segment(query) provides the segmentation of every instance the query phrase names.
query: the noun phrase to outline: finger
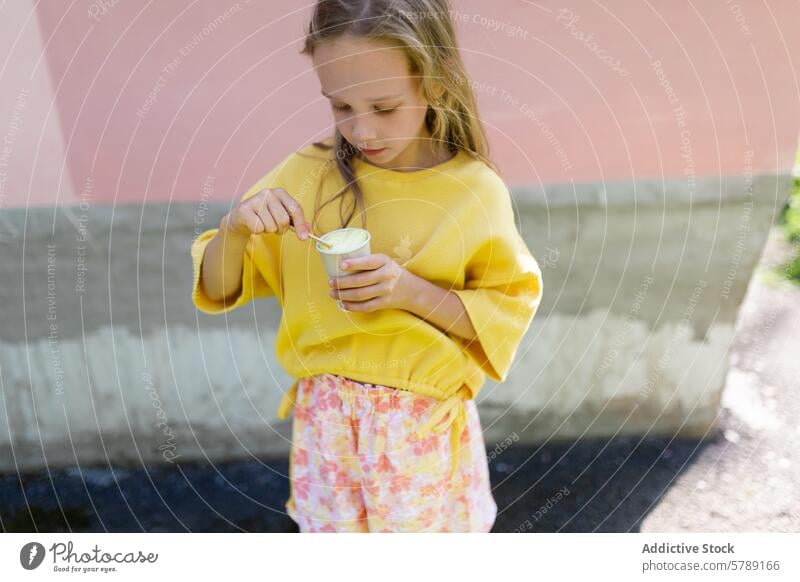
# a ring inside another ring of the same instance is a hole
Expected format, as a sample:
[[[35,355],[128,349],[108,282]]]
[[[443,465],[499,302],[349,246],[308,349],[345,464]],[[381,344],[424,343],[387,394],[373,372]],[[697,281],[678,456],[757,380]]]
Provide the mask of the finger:
[[[247,215],[246,213],[235,213],[231,211],[224,217],[220,223],[220,228],[224,230],[245,234],[252,234],[259,223],[257,220],[248,222],[246,219]],[[236,218],[234,221],[234,215]]]
[[[275,223],[266,207],[266,205],[262,203],[263,204],[257,204],[251,207],[251,212],[261,224],[262,228],[259,232],[274,233],[278,231],[277,226]]]
[[[257,215],[252,209],[245,207],[240,210],[238,221],[240,225],[248,230],[253,234],[260,234],[265,229],[263,224]]]
[[[330,286],[334,289],[356,288],[378,283],[384,278],[382,268],[371,270],[366,270],[355,273],[346,274],[339,277],[332,277],[333,284]]]
[[[308,237],[307,233],[308,233],[307,223],[304,216],[302,206],[287,193],[281,189],[277,189],[278,195],[283,204],[283,206],[291,217],[292,224],[294,225],[296,234],[300,240],[306,240]]]
[[[371,285],[369,286],[352,289],[344,289],[334,290],[331,292],[333,297],[345,301],[365,301],[383,295],[385,291],[385,285]]]
[[[268,199],[267,204],[270,213],[277,226],[279,234],[284,234],[289,228],[290,218],[279,199],[273,197]]]
[[[352,312],[372,312],[382,307],[382,299],[380,297],[361,302],[354,302],[342,301],[341,304],[344,310]]]
[[[386,256],[379,253],[364,256],[344,259],[341,262],[341,269],[345,271],[375,269],[385,264],[386,260]]]

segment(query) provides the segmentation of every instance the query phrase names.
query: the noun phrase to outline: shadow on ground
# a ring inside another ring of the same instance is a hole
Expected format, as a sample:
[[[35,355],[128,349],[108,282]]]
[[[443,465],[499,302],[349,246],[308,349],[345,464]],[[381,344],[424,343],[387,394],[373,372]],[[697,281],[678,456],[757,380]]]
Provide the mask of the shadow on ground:
[[[240,462],[220,464],[187,464],[138,470],[85,468],[0,477],[0,525],[5,532],[297,532],[296,524],[284,513],[284,504],[289,495],[288,464],[284,459],[259,462]],[[490,465],[494,494],[499,510],[493,532],[633,532],[680,475],[710,441],[640,439],[636,437],[621,438],[550,445],[539,448],[510,447],[491,460]]]

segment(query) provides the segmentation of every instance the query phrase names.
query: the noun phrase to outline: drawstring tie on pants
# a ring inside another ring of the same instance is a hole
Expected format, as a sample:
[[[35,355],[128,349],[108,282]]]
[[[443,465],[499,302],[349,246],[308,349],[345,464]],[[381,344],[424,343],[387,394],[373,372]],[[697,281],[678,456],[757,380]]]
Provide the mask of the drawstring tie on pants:
[[[454,478],[458,469],[461,445],[461,435],[466,426],[466,410],[465,401],[469,399],[470,393],[465,383],[458,389],[454,395],[437,403],[431,410],[430,416],[417,430],[417,437],[422,438],[431,433],[441,433],[450,427],[451,463],[450,479]],[[298,379],[284,395],[279,405],[277,413],[278,419],[286,420],[296,404],[299,381]],[[385,432],[380,432],[377,437],[376,452],[379,458],[385,449]],[[340,396],[345,395],[343,399],[353,410],[354,396],[351,390],[339,390]],[[443,423],[437,424],[443,419]]]

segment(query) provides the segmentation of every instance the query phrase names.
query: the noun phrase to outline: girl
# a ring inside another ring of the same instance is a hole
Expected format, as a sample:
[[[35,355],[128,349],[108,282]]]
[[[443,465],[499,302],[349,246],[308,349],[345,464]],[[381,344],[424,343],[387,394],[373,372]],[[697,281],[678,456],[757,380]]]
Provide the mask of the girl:
[[[277,359],[297,381],[283,398],[277,414],[283,420],[294,410],[290,471],[291,494],[285,508],[302,531],[489,532],[498,512],[491,491],[485,445],[474,399],[488,376],[505,381],[519,343],[538,308],[542,292],[541,271],[517,230],[508,190],[491,162],[474,95],[458,51],[447,0],[319,0],[316,5],[302,52],[310,57],[335,121],[333,137],[294,152],[248,190],[217,227],[201,234],[192,245],[195,305],[206,313],[225,313],[259,297],[275,296],[283,311],[275,346]],[[371,255],[341,262],[345,275],[329,281],[308,233],[322,234],[351,224],[356,217],[371,234]],[[296,236],[282,237],[292,227]]]

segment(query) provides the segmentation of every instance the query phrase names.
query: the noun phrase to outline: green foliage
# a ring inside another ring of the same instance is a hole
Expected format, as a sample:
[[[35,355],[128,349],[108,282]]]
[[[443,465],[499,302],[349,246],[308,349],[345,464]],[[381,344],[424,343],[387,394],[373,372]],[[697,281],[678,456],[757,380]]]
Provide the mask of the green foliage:
[[[779,222],[782,226],[788,241],[792,243],[795,249],[800,248],[800,177],[796,177],[788,199],[780,215]],[[784,269],[785,276],[789,279],[800,284],[800,254],[795,253],[790,264]],[[798,153],[798,167],[800,167],[800,150]]]
[[[787,235],[792,240],[796,240],[796,236],[800,233],[800,207],[800,178],[796,178],[791,192],[784,208],[783,221]]]

